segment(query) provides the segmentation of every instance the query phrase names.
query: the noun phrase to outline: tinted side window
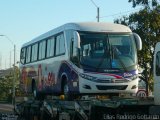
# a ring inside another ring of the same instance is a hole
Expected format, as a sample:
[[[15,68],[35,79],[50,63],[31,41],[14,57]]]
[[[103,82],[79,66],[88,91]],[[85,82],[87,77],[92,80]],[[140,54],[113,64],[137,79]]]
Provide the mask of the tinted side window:
[[[37,54],[38,50],[38,43],[34,45],[32,45],[32,58],[31,56],[32,60],[30,61],[36,61],[37,59],[38,52]]]
[[[23,65],[25,62],[26,49],[27,48],[23,48],[21,49],[21,53],[20,60]]]
[[[48,39],[47,42],[47,57],[51,57],[55,55],[54,54],[55,49],[54,51],[55,41],[53,36],[52,38]]]
[[[56,39],[56,55],[61,55],[65,53],[65,43],[64,36],[65,35],[61,34],[57,36]]]
[[[29,63],[31,59],[31,46],[29,46],[27,47],[26,56],[26,63]]]
[[[157,52],[156,57],[156,75],[159,76],[160,76],[160,52]]]
[[[74,37],[73,34],[73,30],[67,30],[66,33],[66,40],[67,46],[67,50],[69,54],[69,57],[72,53],[72,48],[71,47],[72,43],[70,42],[72,42]]]
[[[43,41],[39,43],[39,60],[44,59],[45,58],[46,48],[46,41]]]

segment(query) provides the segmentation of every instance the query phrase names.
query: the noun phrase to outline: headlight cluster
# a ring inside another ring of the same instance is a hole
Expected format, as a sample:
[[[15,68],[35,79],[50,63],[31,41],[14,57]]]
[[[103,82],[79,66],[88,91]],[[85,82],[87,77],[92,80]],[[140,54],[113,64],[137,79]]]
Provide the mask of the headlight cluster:
[[[139,76],[135,75],[134,76],[126,78],[126,79],[133,80],[137,79],[138,77]]]
[[[107,79],[107,77],[104,81],[104,79],[99,79],[96,77],[91,76],[86,74],[81,73],[79,74],[80,76],[81,77],[88,80],[96,82],[100,82],[109,83],[118,83],[119,81],[119,83],[123,82],[121,83],[125,82],[129,82],[129,81],[137,79],[138,77],[139,76],[135,75],[134,76],[122,79],[118,79],[112,78],[114,79]]]
[[[82,74],[78,74],[83,78],[91,81],[94,81],[98,78],[85,74],[81,73]]]

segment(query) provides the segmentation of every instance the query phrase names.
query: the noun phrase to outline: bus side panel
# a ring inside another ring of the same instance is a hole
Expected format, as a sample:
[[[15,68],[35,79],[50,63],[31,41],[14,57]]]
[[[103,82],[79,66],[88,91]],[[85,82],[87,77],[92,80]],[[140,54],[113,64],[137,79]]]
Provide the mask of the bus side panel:
[[[74,94],[78,94],[79,92],[79,84],[78,73],[67,61],[63,61],[60,67],[58,75],[58,81],[61,81],[61,83],[63,79],[62,78],[63,74],[64,75],[67,77],[67,81],[69,88],[69,92]]]
[[[27,71],[26,67],[22,67],[24,68],[20,68],[20,87],[21,91],[25,92],[29,91],[27,89],[27,80],[28,82],[27,77]]]
[[[22,67],[20,70],[21,74],[20,79],[20,86],[22,91],[26,93],[31,93],[32,91],[32,80],[36,75],[37,77],[37,69],[35,67],[31,66],[27,65],[29,66]]]
[[[35,81],[37,81],[38,91],[47,94],[59,93],[60,92],[60,88],[57,86],[59,86],[59,82],[58,82],[56,77],[57,75],[58,70],[57,69],[59,68],[60,64],[58,61],[54,61],[53,59],[48,59],[48,60],[38,65],[38,79]]]
[[[78,83],[75,85],[75,80],[79,79],[78,78],[78,74],[76,74],[66,62],[62,62],[61,60],[68,59],[64,56],[60,56],[62,57],[52,58],[54,59],[48,59],[47,62],[42,63],[38,65],[38,79],[36,79],[38,90],[46,94],[61,94],[62,92],[62,87],[61,89],[62,81],[62,76],[65,74],[69,84],[70,90],[73,92],[78,91]],[[77,86],[77,88],[75,87],[76,86]],[[73,84],[74,82],[74,86]]]
[[[27,65],[24,67],[20,68],[21,73],[20,80],[20,86],[22,91],[27,93],[31,93],[32,91],[32,82],[34,79],[36,86],[36,88],[38,92],[42,92],[46,94],[59,93],[60,91],[60,85],[56,78],[58,71],[59,65],[60,67],[60,62],[51,62],[52,60],[51,58],[50,61],[45,61],[37,63],[38,64]]]

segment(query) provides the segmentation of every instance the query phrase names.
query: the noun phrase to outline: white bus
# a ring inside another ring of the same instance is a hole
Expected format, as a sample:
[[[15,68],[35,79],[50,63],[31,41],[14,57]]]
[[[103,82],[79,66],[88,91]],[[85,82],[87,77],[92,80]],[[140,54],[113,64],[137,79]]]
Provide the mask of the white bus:
[[[154,97],[155,103],[156,105],[160,105],[160,42],[158,42],[155,47],[154,55],[153,70],[154,84]]]
[[[44,34],[24,44],[21,49],[20,61],[21,61],[20,65],[21,77],[20,83],[23,90],[28,93],[33,92],[36,97],[41,93],[48,94],[63,94],[67,96],[85,94],[97,94],[120,93],[136,93],[138,89],[138,71],[137,54],[137,50],[140,50],[142,47],[142,43],[140,38],[137,34],[132,32],[129,28],[123,25],[116,24],[110,23],[97,23],[90,22],[86,23],[70,23],[63,25]]]

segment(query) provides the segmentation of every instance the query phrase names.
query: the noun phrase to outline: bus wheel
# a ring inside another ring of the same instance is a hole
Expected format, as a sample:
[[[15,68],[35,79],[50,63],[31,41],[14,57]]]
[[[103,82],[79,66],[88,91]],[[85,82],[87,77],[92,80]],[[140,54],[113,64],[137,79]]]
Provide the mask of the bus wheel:
[[[37,96],[37,88],[35,82],[33,82],[32,85],[32,90],[33,96],[36,100]]]
[[[44,95],[39,93],[38,91],[37,93],[37,88],[35,82],[33,82],[32,89],[32,91],[34,99],[39,100],[43,100],[44,99]]]
[[[69,92],[69,87],[67,83],[67,82],[66,80],[63,86],[63,91],[65,101],[66,100],[72,100],[72,97],[70,93]]]

